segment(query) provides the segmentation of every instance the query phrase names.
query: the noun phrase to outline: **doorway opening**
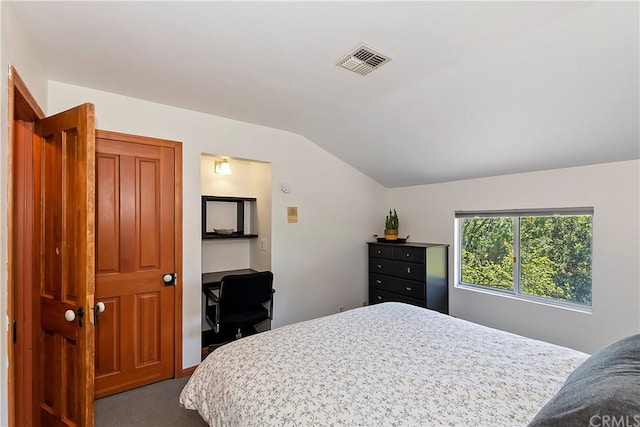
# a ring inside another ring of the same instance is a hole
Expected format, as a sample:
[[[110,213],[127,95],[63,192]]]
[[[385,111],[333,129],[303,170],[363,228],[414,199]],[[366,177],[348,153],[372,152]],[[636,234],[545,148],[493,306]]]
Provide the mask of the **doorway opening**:
[[[249,269],[259,271],[271,270],[272,168],[272,163],[212,154],[201,154],[201,194],[206,207],[203,211],[203,233],[201,257],[201,273],[208,273],[234,271]],[[211,328],[205,317],[206,299],[203,293],[202,304],[202,325],[203,337]],[[270,329],[270,319],[256,326],[257,331]],[[242,209],[243,224],[238,224],[238,209]],[[224,170],[231,173],[221,173],[220,166],[225,161]],[[242,229],[242,235],[238,236],[237,229]],[[232,233],[228,237],[221,233]]]

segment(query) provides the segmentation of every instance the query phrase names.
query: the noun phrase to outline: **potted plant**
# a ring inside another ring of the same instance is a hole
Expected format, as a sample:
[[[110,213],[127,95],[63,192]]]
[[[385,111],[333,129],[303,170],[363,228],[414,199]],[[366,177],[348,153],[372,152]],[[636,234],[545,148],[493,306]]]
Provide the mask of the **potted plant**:
[[[399,221],[397,213],[394,208],[393,213],[390,209],[389,214],[386,216],[385,227],[385,240],[397,240],[398,236]]]

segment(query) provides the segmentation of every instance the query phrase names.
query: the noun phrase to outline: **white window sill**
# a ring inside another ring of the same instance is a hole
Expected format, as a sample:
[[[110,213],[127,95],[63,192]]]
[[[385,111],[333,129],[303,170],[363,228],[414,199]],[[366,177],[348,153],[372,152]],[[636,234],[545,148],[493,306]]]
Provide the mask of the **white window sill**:
[[[457,283],[455,288],[489,295],[504,298],[535,304],[586,314],[592,314],[592,307],[573,303],[550,300],[546,298],[519,294],[513,294],[483,287]]]

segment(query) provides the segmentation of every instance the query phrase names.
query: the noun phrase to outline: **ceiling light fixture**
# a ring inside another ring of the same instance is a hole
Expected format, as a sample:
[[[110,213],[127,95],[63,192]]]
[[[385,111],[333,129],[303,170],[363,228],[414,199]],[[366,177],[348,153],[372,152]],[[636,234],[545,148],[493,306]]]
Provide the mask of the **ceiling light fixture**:
[[[230,165],[227,159],[223,159],[222,161],[215,161],[215,172],[216,174],[227,175],[231,175],[231,170]]]

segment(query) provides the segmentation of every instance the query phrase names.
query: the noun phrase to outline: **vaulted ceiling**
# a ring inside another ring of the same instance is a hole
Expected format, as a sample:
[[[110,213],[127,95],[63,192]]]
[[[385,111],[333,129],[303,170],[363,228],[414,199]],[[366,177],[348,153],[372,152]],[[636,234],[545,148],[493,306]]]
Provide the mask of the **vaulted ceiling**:
[[[388,187],[394,187],[639,158],[639,2],[394,2],[12,2],[13,12],[28,35],[50,79],[116,93],[299,133]],[[336,66],[342,55],[364,42],[393,59],[365,77]]]

